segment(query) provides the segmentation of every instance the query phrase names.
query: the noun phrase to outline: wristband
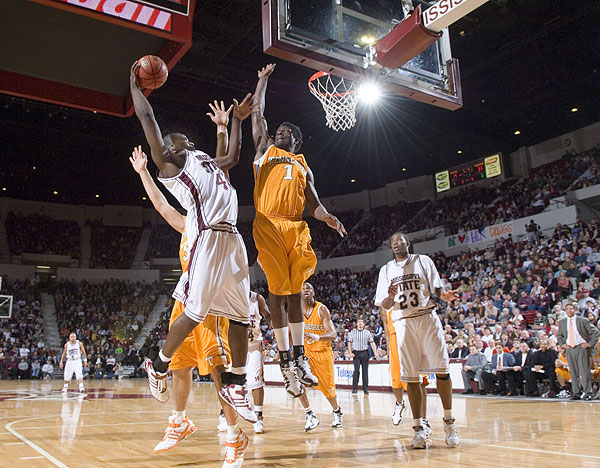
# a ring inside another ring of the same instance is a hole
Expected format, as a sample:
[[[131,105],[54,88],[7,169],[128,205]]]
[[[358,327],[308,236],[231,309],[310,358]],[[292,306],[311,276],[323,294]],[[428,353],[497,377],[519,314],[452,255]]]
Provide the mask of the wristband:
[[[218,125],[217,128],[217,134],[223,133],[227,133],[227,126],[225,125]]]

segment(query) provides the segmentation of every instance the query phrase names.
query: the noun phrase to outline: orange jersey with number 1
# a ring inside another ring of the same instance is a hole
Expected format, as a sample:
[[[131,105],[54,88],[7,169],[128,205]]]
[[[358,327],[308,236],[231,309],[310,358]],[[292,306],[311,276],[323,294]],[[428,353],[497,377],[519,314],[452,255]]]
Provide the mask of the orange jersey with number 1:
[[[304,155],[291,153],[271,145],[262,157],[254,163],[254,172],[255,180],[254,199],[256,212],[260,214],[297,220],[301,219],[305,204],[305,196],[304,192],[307,184],[307,177],[308,167]]]

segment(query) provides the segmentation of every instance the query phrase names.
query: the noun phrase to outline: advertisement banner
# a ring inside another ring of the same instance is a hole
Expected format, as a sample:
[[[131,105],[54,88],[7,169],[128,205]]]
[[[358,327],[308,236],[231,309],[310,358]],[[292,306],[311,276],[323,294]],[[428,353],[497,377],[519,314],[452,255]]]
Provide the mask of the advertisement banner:
[[[450,183],[449,172],[447,169],[446,171],[440,172],[435,174],[436,191],[438,192],[442,192],[450,189]]]
[[[484,159],[486,178],[491,178],[496,177],[501,175],[502,173],[501,159],[500,154],[496,154],[485,158]]]

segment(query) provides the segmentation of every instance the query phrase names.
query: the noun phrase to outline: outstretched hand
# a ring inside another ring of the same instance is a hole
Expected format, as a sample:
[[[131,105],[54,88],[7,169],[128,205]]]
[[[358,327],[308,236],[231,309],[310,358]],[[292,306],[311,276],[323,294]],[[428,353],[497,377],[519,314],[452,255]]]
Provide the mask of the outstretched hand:
[[[130,87],[132,90],[137,89],[141,89],[138,84],[137,81],[137,71],[140,66],[137,60],[132,65],[131,69],[130,70]]]
[[[129,159],[136,173],[140,174],[142,172],[147,170],[147,156],[142,150],[141,145],[134,148],[132,155]]]
[[[259,79],[268,77],[272,73],[276,66],[276,64],[275,63],[271,63],[269,64],[268,64],[260,70],[258,72],[258,77]]]
[[[451,302],[457,300],[458,300],[457,291],[455,290],[448,290],[450,291],[445,291],[440,294],[440,298],[444,301],[447,302]]]
[[[227,126],[229,122],[229,115],[234,106],[232,104],[226,111],[223,101],[218,102],[215,99],[214,105],[210,103],[208,104],[211,109],[213,113],[208,112],[206,115],[218,126]]]
[[[253,97],[254,97],[252,93],[248,93],[240,104],[235,98],[234,101],[234,117],[241,121],[245,120],[247,117],[253,113],[259,112],[259,104],[253,104]]]
[[[341,237],[344,237],[347,233],[344,226],[343,225],[338,219],[338,218],[333,215],[329,213],[328,212],[325,216],[324,222],[331,228],[337,231]]]

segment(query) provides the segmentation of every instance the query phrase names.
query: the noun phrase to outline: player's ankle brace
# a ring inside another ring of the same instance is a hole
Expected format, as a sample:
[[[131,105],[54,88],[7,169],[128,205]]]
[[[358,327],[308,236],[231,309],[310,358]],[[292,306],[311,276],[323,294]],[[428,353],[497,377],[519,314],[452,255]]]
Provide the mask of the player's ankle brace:
[[[291,357],[289,351],[279,351],[279,355],[281,363],[288,363],[291,359]]]
[[[230,372],[222,372],[221,377],[222,385],[225,386],[233,384],[234,385],[240,385],[242,386],[246,384],[246,374],[234,374]]]
[[[160,356],[153,361],[153,368],[156,372],[163,373],[167,372],[168,371],[169,363],[161,360]]]
[[[298,357],[305,354],[304,347],[303,345],[297,345],[299,346],[294,345],[293,347],[293,351],[294,359],[298,359]]]

